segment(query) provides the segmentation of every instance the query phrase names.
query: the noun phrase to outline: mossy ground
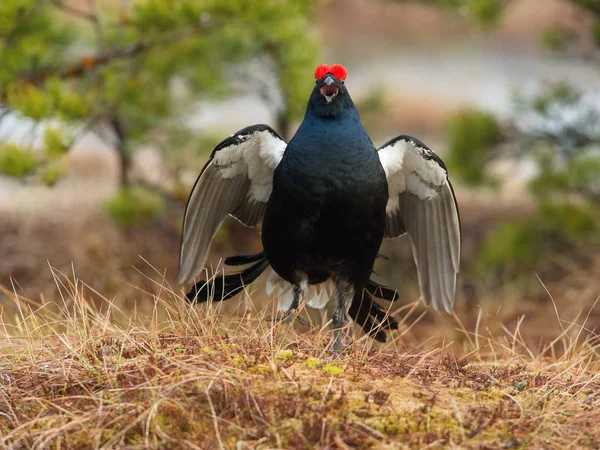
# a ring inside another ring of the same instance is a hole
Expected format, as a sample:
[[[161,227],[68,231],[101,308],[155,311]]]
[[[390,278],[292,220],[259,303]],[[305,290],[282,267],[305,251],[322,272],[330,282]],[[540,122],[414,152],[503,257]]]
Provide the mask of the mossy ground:
[[[330,357],[328,333],[298,333],[285,325],[201,315],[193,310],[171,311],[172,317],[162,329],[154,319],[146,326],[128,324],[124,326],[77,298],[72,309],[53,314],[20,305],[18,317],[11,326],[4,320],[0,364],[0,448],[22,449],[35,448],[67,449],[110,448],[214,449],[287,448],[293,449],[404,448],[586,448],[600,448],[600,378],[598,374],[598,348],[593,339],[574,345],[563,356],[539,357],[513,351],[498,339],[496,348],[480,348],[459,357],[450,344],[433,344],[418,350],[392,346],[372,349],[363,339],[351,345],[341,357]]]

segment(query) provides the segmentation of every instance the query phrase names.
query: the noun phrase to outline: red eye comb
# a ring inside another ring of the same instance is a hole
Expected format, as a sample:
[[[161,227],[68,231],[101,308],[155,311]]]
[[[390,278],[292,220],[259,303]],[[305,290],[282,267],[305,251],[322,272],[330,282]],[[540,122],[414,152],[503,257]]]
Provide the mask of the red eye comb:
[[[314,75],[315,79],[320,79],[324,77],[328,73],[330,73],[340,80],[344,80],[347,76],[347,71],[344,66],[338,64],[334,64],[330,66],[324,64],[320,64],[315,70]]]
[[[345,67],[339,64],[334,64],[329,67],[329,72],[331,72],[334,76],[340,80],[342,80],[346,79],[347,75],[347,71]]]
[[[315,79],[320,79],[324,77],[329,71],[329,66],[325,64],[320,64],[315,70],[314,75]]]

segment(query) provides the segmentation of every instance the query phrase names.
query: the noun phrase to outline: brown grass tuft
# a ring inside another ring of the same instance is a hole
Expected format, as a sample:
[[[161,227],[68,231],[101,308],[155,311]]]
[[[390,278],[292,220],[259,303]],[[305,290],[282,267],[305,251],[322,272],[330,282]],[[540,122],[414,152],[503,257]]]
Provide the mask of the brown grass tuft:
[[[63,304],[40,304],[12,295],[14,315],[4,308],[0,330],[0,448],[142,448],[243,449],[254,448],[436,448],[453,445],[465,448],[598,448],[600,441],[597,430],[600,413],[599,339],[594,332],[582,336],[558,325],[555,341],[539,351],[531,350],[521,336],[522,320],[513,331],[499,326],[500,334],[493,334],[482,312],[475,332],[464,330],[466,346],[431,339],[409,348],[401,335],[410,335],[410,324],[404,324],[400,335],[385,347],[374,348],[363,338],[357,338],[342,357],[330,358],[330,334],[323,329],[302,334],[284,325],[263,322],[264,312],[253,311],[238,319],[219,317],[219,306],[191,307],[165,284],[155,298],[152,316],[126,315],[107,299],[99,305],[86,299],[81,281],[53,272]],[[584,318],[571,327],[586,328]],[[567,351],[551,350],[560,343]]]

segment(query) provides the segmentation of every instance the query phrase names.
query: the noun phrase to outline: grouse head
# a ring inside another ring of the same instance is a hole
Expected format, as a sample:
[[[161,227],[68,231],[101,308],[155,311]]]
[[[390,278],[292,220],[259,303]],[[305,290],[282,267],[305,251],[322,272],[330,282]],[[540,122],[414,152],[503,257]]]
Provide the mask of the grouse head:
[[[354,105],[346,88],[344,83],[347,76],[347,71],[344,66],[337,64],[330,65],[322,64],[315,69],[314,75],[316,84],[309,100],[308,109],[319,116],[328,117],[334,117],[339,115],[347,109],[354,109]]]

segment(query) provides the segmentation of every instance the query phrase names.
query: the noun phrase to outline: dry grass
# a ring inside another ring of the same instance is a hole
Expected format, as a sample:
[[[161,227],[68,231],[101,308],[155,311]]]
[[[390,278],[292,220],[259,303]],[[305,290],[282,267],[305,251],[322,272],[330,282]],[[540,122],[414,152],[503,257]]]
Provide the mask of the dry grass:
[[[261,311],[237,319],[220,317],[218,307],[192,308],[163,281],[154,297],[154,312],[149,316],[119,311],[113,301],[89,302],[81,281],[53,272],[61,303],[38,304],[12,294],[13,304],[4,306],[0,330],[0,448],[207,448],[436,448],[455,446],[463,448],[599,448],[597,425],[600,419],[599,337],[586,327],[587,310],[570,326],[557,319],[555,339],[541,349],[529,349],[522,335],[526,327],[521,319],[513,330],[496,323],[492,315],[480,312],[475,328],[466,330],[457,318],[454,327],[462,330],[464,340],[458,346],[446,340],[429,339],[417,344],[411,341],[412,319],[406,320],[392,343],[374,349],[364,337],[356,339],[341,358],[329,358],[329,333],[323,329],[312,333],[261,321]]]

